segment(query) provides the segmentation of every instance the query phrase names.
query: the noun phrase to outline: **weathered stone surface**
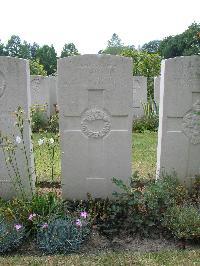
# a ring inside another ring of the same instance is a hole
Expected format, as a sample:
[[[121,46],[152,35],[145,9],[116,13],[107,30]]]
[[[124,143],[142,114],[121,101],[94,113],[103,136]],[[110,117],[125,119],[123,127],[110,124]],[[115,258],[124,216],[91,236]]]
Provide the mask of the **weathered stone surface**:
[[[133,79],[133,119],[135,119],[144,115],[143,106],[142,108],[142,103],[146,103],[147,101],[147,78],[142,76],[134,76]]]
[[[159,105],[160,99],[160,81],[161,77],[159,76],[158,76],[154,78],[154,99],[157,105],[158,103]]]
[[[29,182],[24,152],[21,151],[22,146],[22,142],[18,144],[15,140],[17,136],[21,137],[20,133],[14,125],[16,120],[14,113],[20,105],[26,113],[26,119],[24,122],[24,140],[26,147],[28,159],[29,169],[34,173],[33,164],[33,159],[31,151],[30,126],[27,119],[29,114],[30,100],[30,78],[28,61],[26,60],[9,57],[0,56],[0,133],[5,136],[9,136],[14,142],[16,145],[16,155],[19,172],[22,178],[22,182],[26,192],[30,195],[30,184]],[[13,187],[13,181],[15,175],[11,166],[10,168],[10,174],[12,178],[10,178],[5,162],[5,158],[3,152],[3,145],[4,144],[0,143],[0,197],[7,199],[14,197],[16,193]]]
[[[183,182],[189,183],[192,177],[200,174],[200,56],[190,56],[186,57],[178,57],[173,59],[169,59],[162,62],[161,80],[160,117],[159,133],[157,157],[157,173],[159,174],[163,169],[167,172],[175,171],[179,179]]]
[[[132,107],[132,63],[130,59],[118,56],[102,55],[85,55],[65,58],[58,60],[58,100],[60,111],[60,124],[62,159],[62,189],[64,198],[70,198],[85,199],[87,193],[91,193],[95,197],[104,197],[111,196],[116,187],[111,182],[112,177],[117,177],[126,181],[131,175],[131,141]]]
[[[46,106],[47,114],[48,118],[50,115],[50,91],[49,87],[50,83],[49,81],[49,77],[42,76],[36,75],[32,75],[31,78],[31,105],[37,105]]]

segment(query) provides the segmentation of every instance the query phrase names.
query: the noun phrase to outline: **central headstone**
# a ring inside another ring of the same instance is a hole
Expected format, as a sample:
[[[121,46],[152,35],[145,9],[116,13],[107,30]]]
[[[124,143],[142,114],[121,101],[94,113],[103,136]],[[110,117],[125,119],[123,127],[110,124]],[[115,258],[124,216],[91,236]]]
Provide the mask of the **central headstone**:
[[[111,178],[116,177],[127,181],[131,174],[131,138],[132,116],[132,63],[130,59],[118,56],[102,55],[85,55],[80,56],[58,59],[58,100],[60,111],[60,125],[62,156],[62,181],[63,197],[68,198],[85,199],[88,192],[94,197],[100,197],[105,198],[112,195],[115,187],[112,183]]]

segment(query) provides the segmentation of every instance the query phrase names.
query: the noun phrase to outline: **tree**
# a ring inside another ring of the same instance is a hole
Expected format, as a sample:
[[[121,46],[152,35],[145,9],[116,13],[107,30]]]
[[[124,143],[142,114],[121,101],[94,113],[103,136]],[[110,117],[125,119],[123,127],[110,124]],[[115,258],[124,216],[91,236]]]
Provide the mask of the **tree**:
[[[61,54],[61,58],[71,56],[79,55],[79,53],[76,47],[73,43],[67,43],[69,44],[65,44],[62,50]]]
[[[113,33],[113,34],[110,40],[108,40],[108,44],[107,47],[123,47],[124,45],[119,37],[116,33]]]
[[[9,56],[18,57],[19,57],[21,46],[21,41],[20,37],[16,35],[12,35],[10,39],[8,41],[5,48],[6,51]]]
[[[31,59],[31,45],[25,41],[24,40],[23,44],[20,45],[19,53],[18,57],[26,59]]]
[[[117,34],[115,33],[114,33],[111,38],[108,42],[107,46],[105,50],[101,50],[100,49],[99,54],[106,54],[117,55],[121,54],[122,50],[123,52],[124,46],[121,40]]]
[[[56,72],[57,62],[57,55],[54,47],[52,46],[54,45],[48,46],[49,45],[45,45],[41,47],[36,51],[36,59],[38,59],[40,64],[42,64],[47,73],[47,75],[50,75]]]
[[[150,53],[159,53],[159,48],[161,41],[159,40],[155,40],[151,41],[147,43],[146,43],[141,47],[141,51],[147,52]]]
[[[30,49],[31,53],[31,57],[32,59],[36,59],[37,50],[40,48],[38,44],[35,42],[31,45]]]
[[[199,24],[195,23],[192,23],[188,28],[186,31],[181,34],[181,41],[183,44],[183,48],[182,46],[183,51],[183,55],[190,56],[188,55],[200,54],[200,22]]]
[[[154,77],[160,75],[161,59],[160,55],[156,54],[150,54],[146,52],[127,49],[123,51],[121,55],[124,56],[128,57],[132,57],[133,61],[133,75],[136,76],[143,76],[147,77],[148,87],[148,96],[153,98],[153,81]]]
[[[104,54],[119,55],[126,49],[135,50],[135,46],[134,45],[126,46],[124,45],[119,37],[116,33],[114,33],[111,38],[112,39],[108,40],[108,44],[106,48],[103,50],[101,50],[97,53],[100,54]]]
[[[34,60],[30,60],[29,62],[30,66],[30,74],[33,75],[39,75],[46,76],[47,74],[47,73],[44,68],[44,66],[40,64],[38,59]]]
[[[25,41],[22,44],[20,37],[16,35],[12,35],[10,39],[8,41],[5,47],[5,51],[6,55],[12,56],[13,57],[17,57],[26,59],[30,59],[31,57],[31,45]]]
[[[6,55],[5,54],[5,49],[4,45],[1,41],[0,39],[0,56]]]
[[[200,54],[200,24],[194,23],[193,23],[182,33],[174,36],[170,36],[166,37],[163,41],[162,40],[159,47],[159,51],[162,57],[167,58],[172,58],[178,56]]]

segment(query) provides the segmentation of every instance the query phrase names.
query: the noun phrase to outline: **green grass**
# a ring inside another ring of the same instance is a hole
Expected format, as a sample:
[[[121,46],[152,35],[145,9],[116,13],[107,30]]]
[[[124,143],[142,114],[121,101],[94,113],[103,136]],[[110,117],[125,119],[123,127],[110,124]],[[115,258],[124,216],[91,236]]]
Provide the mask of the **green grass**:
[[[110,266],[125,265],[137,265],[160,266],[164,265],[169,266],[180,266],[200,265],[200,250],[192,250],[188,251],[168,251],[162,252],[146,253],[124,252],[103,252],[96,255],[80,255],[76,254],[72,255],[42,256],[43,257],[35,256],[26,256],[0,257],[0,264],[5,266],[10,265],[20,266],[31,265],[37,266],[38,265],[49,265],[47,266],[60,265],[82,266],[87,265],[106,265]]]
[[[133,171],[138,171],[140,176],[147,177],[148,175],[155,176],[156,162],[156,155],[157,137],[157,133],[151,132],[146,133],[134,133],[132,139],[132,165]],[[37,133],[33,134],[34,144],[34,149],[36,168],[37,180],[40,181],[46,180],[51,181],[51,161],[52,151],[48,149],[47,145],[43,145],[39,146],[37,141],[45,136]],[[58,141],[55,145],[54,171],[54,181],[59,181],[60,179],[61,168],[60,159],[60,150]],[[46,135],[48,138],[53,137],[54,139],[55,135],[53,134],[48,134]]]
[[[36,170],[37,182],[44,181],[59,181],[60,180],[61,166],[60,153],[60,149],[58,141],[55,141],[54,146],[55,144],[55,153],[53,163],[54,172],[53,175],[53,180],[52,179],[52,160],[53,150],[51,149],[51,145],[47,145],[46,143],[40,146],[38,144],[38,140],[41,139],[45,138],[49,139],[51,138],[55,139],[56,134],[52,134],[50,133],[44,134],[34,133],[33,135],[34,151],[34,155]]]
[[[156,152],[157,146],[157,133],[155,132],[148,132],[146,133],[133,133],[132,140],[132,165],[133,171],[137,171],[139,172],[139,176],[146,177],[150,175],[151,177],[155,177],[156,165],[156,156],[157,150]]]

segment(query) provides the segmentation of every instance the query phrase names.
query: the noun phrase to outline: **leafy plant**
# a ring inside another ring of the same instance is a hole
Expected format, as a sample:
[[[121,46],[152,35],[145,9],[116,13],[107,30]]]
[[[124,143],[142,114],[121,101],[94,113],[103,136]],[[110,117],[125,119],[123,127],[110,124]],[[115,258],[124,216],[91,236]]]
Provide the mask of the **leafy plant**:
[[[146,131],[155,132],[158,130],[159,122],[159,120],[158,116],[153,116],[148,118],[148,117],[143,116],[142,118],[137,118],[139,119],[134,120],[132,130],[134,131],[132,132],[142,133]]]
[[[142,103],[143,110],[144,112],[144,116],[135,120],[133,123],[133,131],[141,133],[148,130],[149,131],[153,131],[153,132],[158,130],[159,122],[158,109],[158,105],[152,100],[150,100],[146,103]]]
[[[54,133],[58,133],[59,131],[59,114],[57,113],[53,115],[52,115],[49,121],[48,130],[50,132]]]
[[[38,59],[33,60],[35,59],[29,61],[30,67],[30,74],[33,75],[38,75],[47,76],[47,74],[46,70],[45,70],[43,65],[41,64],[40,63]]]
[[[200,175],[196,175],[192,186],[191,188],[190,195],[193,205],[194,204],[198,207],[200,208]]]
[[[26,231],[24,226],[18,222],[14,220],[10,220],[5,217],[6,216],[0,215],[0,254],[3,254],[7,252],[15,249],[21,245],[26,235]]]
[[[46,110],[46,106],[40,105],[33,105],[31,109],[31,121],[32,131],[35,132],[43,131],[47,129],[48,125],[48,120]]]
[[[66,253],[78,250],[80,246],[84,241],[86,237],[90,231],[87,222],[80,219],[75,220],[69,216],[65,218],[54,218],[47,223],[42,224],[38,229],[37,236],[37,243],[39,248],[46,253],[50,254],[59,253]]]
[[[196,239],[200,240],[200,213],[198,208],[192,205],[178,205],[168,208],[168,209],[165,214],[163,220],[163,225],[167,227],[174,235],[175,236],[183,241],[183,242],[188,239]]]
[[[38,224],[47,220],[51,217],[59,217],[64,216],[64,211],[65,205],[64,201],[60,198],[54,193],[50,192],[45,194],[41,194],[36,193],[34,194],[31,200],[23,200],[25,199],[16,198],[8,202],[3,202],[0,209],[0,213],[4,213],[7,217],[16,217],[17,220],[19,220],[25,225],[28,230],[35,231],[36,228]]]
[[[143,235],[147,236],[160,228],[161,230],[161,220],[165,212],[169,206],[173,206],[177,203],[183,203],[187,198],[187,190],[183,186],[179,184],[178,180],[174,177],[166,176],[159,180],[155,181],[149,181],[144,182],[138,178],[137,173],[132,178],[129,186],[123,183],[123,181],[115,178],[114,177],[113,181],[123,192],[121,193],[117,192],[113,194],[116,196],[116,204],[118,208],[118,212],[123,213],[124,221],[124,228],[127,228],[130,232],[139,233]]]

